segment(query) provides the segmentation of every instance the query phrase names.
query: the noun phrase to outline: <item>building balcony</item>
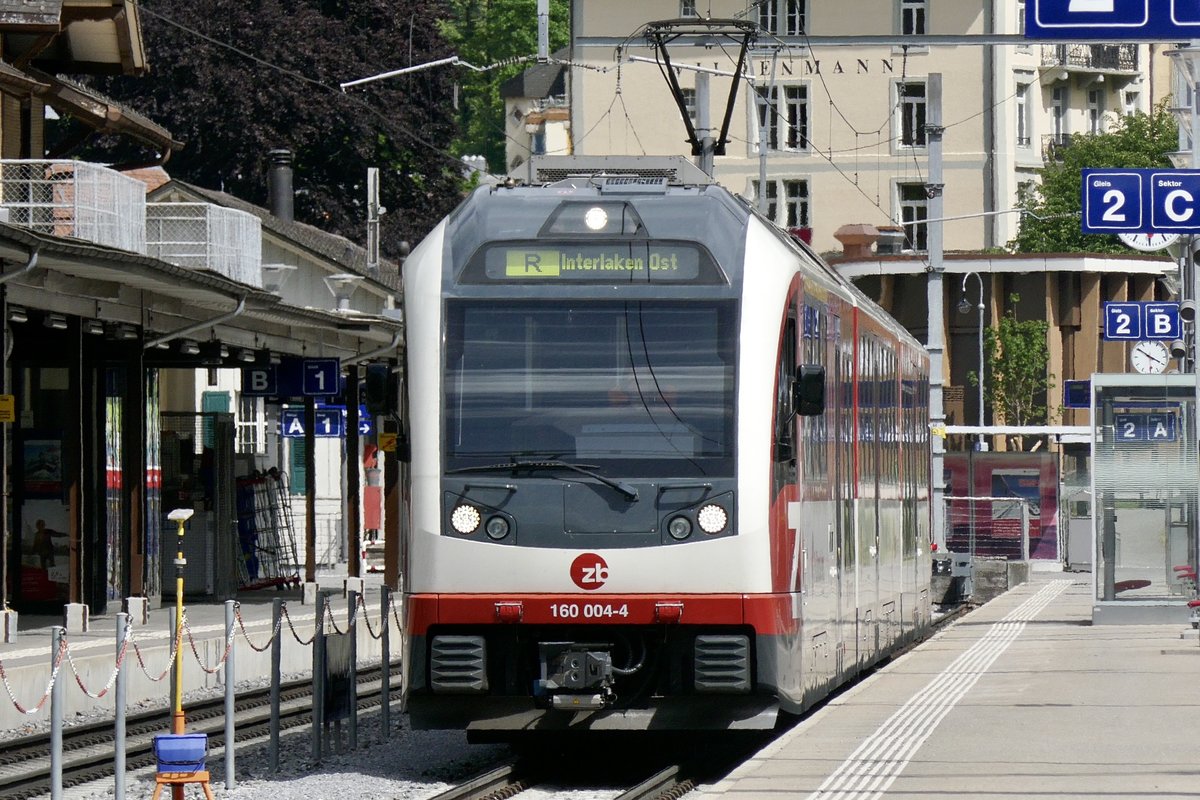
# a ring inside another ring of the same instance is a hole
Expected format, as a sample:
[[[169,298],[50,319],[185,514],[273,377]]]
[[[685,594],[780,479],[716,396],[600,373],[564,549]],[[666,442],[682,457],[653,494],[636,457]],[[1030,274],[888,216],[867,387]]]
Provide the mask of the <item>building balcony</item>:
[[[1072,71],[1087,72],[1138,73],[1139,67],[1138,48],[1137,44],[1059,44],[1042,46],[1042,67],[1060,67]]]
[[[20,160],[1,160],[0,165],[0,220],[47,235],[72,238],[142,254],[146,254],[146,187],[142,182],[100,165],[78,161]]]
[[[153,202],[146,205],[146,224],[147,254],[178,266],[211,270],[230,279],[259,288],[263,287],[261,224],[259,218],[249,213],[201,202]]]
[[[1065,149],[1070,147],[1072,142],[1072,135],[1068,133],[1061,134],[1051,134],[1042,136],[1042,156],[1044,161],[1049,162],[1062,160],[1062,154]]]

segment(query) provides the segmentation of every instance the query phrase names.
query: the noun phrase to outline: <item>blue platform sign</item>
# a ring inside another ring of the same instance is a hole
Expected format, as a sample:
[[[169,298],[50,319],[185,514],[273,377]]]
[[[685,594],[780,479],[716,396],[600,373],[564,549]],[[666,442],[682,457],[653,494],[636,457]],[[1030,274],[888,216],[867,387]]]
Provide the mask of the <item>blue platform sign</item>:
[[[1037,39],[1058,39],[1074,41],[1089,39],[1153,41],[1179,41],[1197,37],[1200,26],[1200,3],[1196,0],[1026,0],[1026,37]]]
[[[276,365],[262,365],[264,366],[248,367],[242,369],[242,395],[257,397],[261,396],[270,397],[279,396],[279,386],[278,371]]]
[[[1176,440],[1176,415],[1169,413],[1114,413],[1114,433],[1116,441],[1123,442],[1172,442]]]
[[[1200,170],[1159,169],[1086,169],[1082,171],[1081,192],[1082,209],[1081,226],[1083,233],[1093,234],[1134,233],[1172,233],[1189,234],[1200,233]]]
[[[343,408],[337,407],[323,407],[315,410],[315,423],[314,438],[339,438],[344,434]],[[303,438],[305,434],[304,419],[304,410],[286,408],[281,411],[281,436],[288,438]]]
[[[1104,338],[1108,340],[1130,340],[1134,341],[1142,339],[1142,312],[1140,303],[1125,303],[1109,302],[1104,305]]]
[[[1083,409],[1091,408],[1091,382],[1089,378],[1081,380],[1064,380],[1064,407],[1068,408]]]
[[[1155,340],[1173,340],[1181,337],[1181,326],[1177,303],[1151,302],[1105,302],[1104,307],[1104,336],[1105,340],[1126,341]]]
[[[331,396],[340,392],[340,368],[338,359],[334,358],[320,359],[313,359],[305,358],[302,364],[302,393],[306,396]]]

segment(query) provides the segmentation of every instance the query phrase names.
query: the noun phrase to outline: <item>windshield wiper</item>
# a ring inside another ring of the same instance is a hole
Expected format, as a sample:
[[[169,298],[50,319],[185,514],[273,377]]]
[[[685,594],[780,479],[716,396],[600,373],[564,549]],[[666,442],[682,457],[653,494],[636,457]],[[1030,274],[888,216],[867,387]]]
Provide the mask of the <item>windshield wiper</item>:
[[[464,467],[448,470],[447,474],[508,470],[514,471],[522,470],[565,469],[588,476],[621,493],[631,501],[638,501],[639,493],[636,488],[622,481],[607,477],[594,471],[599,466],[588,464],[576,464],[555,459],[538,461],[532,460],[516,460],[502,463]]]

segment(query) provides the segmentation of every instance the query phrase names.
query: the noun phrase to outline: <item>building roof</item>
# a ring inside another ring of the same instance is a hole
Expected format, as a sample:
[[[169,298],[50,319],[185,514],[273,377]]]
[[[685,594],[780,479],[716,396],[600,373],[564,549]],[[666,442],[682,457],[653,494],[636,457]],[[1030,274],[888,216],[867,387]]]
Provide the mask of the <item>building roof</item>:
[[[500,93],[502,97],[523,97],[541,99],[549,97],[566,95],[565,82],[566,65],[554,61],[566,59],[568,55],[567,48],[554,52],[552,58],[555,60],[544,64],[536,64],[501,84]]]

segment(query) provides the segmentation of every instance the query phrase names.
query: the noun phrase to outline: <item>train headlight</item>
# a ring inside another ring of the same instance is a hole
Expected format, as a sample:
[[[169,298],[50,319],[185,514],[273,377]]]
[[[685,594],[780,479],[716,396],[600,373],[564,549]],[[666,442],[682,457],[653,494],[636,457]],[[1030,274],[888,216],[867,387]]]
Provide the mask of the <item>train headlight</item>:
[[[504,517],[497,515],[489,518],[485,526],[485,532],[490,539],[496,540],[500,540],[506,537],[510,531],[510,524]]]
[[[686,516],[674,516],[668,523],[668,532],[671,537],[677,540],[683,540],[689,537],[692,531],[692,523]]]
[[[466,535],[471,534],[479,528],[481,521],[481,516],[479,512],[475,507],[465,504],[459,504],[453,511],[451,515],[451,524],[455,531],[461,534]]]
[[[705,533],[712,534],[716,534],[722,532],[726,527],[728,523],[728,517],[727,513],[720,505],[714,504],[708,504],[700,509],[697,515],[697,520],[700,527]]]

